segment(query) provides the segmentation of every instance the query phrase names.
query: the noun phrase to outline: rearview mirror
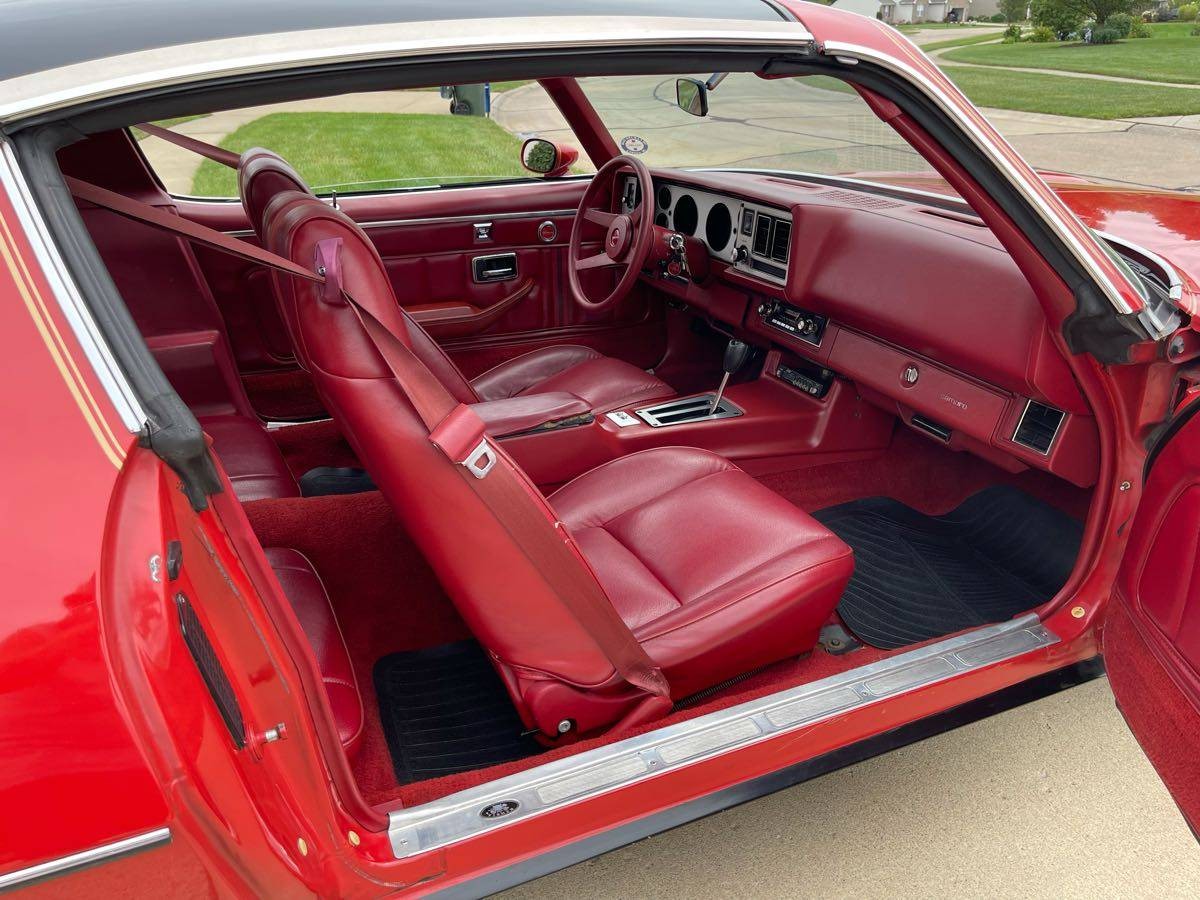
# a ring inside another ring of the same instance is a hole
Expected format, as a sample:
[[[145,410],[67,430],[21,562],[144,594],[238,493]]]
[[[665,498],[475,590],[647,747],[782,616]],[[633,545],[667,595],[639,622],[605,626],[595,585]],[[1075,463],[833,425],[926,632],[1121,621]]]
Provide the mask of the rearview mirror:
[[[539,138],[530,138],[525,141],[521,150],[521,164],[527,170],[550,178],[559,177],[566,174],[578,156],[578,151],[573,148],[562,146],[554,142]]]
[[[708,93],[706,85],[698,80],[686,78],[679,78],[676,82],[677,104],[684,112],[697,117],[705,117],[708,113]]]

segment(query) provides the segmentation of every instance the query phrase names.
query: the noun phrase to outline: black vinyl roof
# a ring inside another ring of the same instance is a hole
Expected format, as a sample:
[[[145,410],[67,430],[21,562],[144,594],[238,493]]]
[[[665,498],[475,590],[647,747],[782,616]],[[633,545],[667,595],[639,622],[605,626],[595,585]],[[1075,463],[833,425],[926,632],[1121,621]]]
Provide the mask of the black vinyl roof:
[[[0,80],[126,53],[194,42],[302,30],[441,20],[530,16],[658,16],[778,21],[784,16],[765,0],[523,0],[281,0],[0,0]]]

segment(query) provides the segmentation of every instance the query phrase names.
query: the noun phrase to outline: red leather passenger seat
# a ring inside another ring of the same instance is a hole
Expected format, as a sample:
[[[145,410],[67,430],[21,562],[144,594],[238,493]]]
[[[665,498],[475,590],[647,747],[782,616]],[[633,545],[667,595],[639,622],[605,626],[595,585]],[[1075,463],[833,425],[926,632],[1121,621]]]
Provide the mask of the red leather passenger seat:
[[[347,647],[323,584],[308,559],[296,550],[285,548],[266,548],[264,552],[282,587],[310,644],[324,684],[341,743],[348,755],[352,755],[357,748],[363,730],[364,718],[363,706]]]
[[[704,450],[674,447],[643,451],[600,466],[559,489],[547,499],[580,548],[614,606],[652,660],[660,666],[677,700],[750,670],[812,647],[853,571],[852,550],[824,526],[720,456]]]
[[[367,236],[343,213],[295,191],[275,198],[267,212],[268,248],[314,271],[321,266],[330,284],[316,284],[276,272],[272,276],[291,337],[329,410],[497,668],[525,724],[548,736],[639,724],[666,713],[674,700],[787,657],[809,651],[852,572],[851,551],[833,534],[720,456],[696,449],[666,448],[637,453],[583,475],[546,500],[498,445],[483,438],[483,422],[431,373],[415,347],[420,339],[397,306],[383,262]],[[470,474],[430,437],[435,427],[442,439],[468,446],[481,440],[494,457],[492,474]],[[347,293],[368,310],[376,330],[346,300]],[[503,513],[484,496],[503,492]],[[493,488],[474,487],[480,477]]]

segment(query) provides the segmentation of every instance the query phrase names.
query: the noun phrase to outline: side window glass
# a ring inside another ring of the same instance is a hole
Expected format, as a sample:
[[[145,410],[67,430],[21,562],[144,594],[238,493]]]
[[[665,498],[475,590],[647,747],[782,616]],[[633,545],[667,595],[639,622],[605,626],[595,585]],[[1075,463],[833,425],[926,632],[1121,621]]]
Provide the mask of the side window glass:
[[[287,158],[317,194],[367,193],[497,182],[536,178],[521,166],[520,151],[524,139],[537,135],[577,147],[576,139],[542,88],[535,82],[519,81],[361,93],[253,107],[161,121],[157,124],[237,152],[263,146]],[[237,197],[236,172],[134,128],[141,149],[167,190],[175,196],[228,199]]]

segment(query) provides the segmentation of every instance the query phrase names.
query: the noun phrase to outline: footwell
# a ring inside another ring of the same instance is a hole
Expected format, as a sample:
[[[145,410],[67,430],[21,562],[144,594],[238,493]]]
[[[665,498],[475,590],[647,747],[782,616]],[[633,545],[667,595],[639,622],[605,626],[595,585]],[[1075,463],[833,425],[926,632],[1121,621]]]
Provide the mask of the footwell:
[[[462,772],[523,758],[540,750],[539,745],[522,733],[522,723],[500,679],[481,647],[472,640],[430,648],[391,654],[380,659],[374,667],[374,680],[380,707],[380,715],[396,775],[401,784]]]
[[[861,640],[880,649],[894,649],[980,625],[1003,621],[1049,600],[1065,583],[1079,550],[1083,524],[1016,488],[996,485],[971,496],[950,513],[930,517],[890,498],[868,498],[821,510],[814,516],[850,545],[855,553],[855,572],[837,609],[844,624]]]

